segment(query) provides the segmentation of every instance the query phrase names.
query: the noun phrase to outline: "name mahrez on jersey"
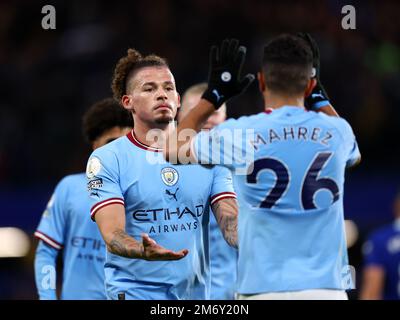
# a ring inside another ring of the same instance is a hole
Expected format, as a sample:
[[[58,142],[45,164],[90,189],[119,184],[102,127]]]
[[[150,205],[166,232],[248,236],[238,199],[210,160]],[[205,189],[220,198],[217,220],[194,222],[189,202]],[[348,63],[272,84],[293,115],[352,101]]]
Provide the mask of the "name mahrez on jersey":
[[[293,126],[283,127],[278,130],[271,129],[267,130],[267,133],[263,135],[259,133],[255,134],[255,139],[249,142],[253,145],[255,150],[258,150],[259,146],[269,144],[276,142],[299,140],[307,141],[319,143],[326,146],[329,146],[329,140],[333,138],[333,134],[329,131],[325,131],[321,128],[317,127]]]

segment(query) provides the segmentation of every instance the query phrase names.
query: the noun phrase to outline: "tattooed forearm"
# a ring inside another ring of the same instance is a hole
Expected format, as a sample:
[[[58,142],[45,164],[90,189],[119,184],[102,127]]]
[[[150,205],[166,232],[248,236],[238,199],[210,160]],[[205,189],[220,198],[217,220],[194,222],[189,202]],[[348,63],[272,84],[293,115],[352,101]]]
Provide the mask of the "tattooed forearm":
[[[222,217],[220,224],[222,227],[223,234],[225,239],[228,243],[229,245],[235,247],[236,249],[238,245],[237,232],[237,219],[229,218],[223,219]]]
[[[236,199],[225,199],[221,200],[214,204],[212,208],[215,215],[220,228],[223,234],[224,238],[228,243],[230,245],[237,248],[237,222],[238,208],[237,204]]]
[[[124,231],[121,229],[117,229],[112,233],[113,235],[111,241],[107,245],[110,252],[117,255],[129,258],[142,258],[143,248],[142,244],[131,237]]]

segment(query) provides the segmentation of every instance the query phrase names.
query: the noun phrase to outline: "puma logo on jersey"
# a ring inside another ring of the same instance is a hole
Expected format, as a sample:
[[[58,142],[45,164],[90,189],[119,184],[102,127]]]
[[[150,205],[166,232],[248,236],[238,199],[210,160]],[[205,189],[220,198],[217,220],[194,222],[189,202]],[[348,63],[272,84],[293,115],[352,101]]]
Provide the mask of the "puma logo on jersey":
[[[177,202],[177,199],[176,194],[179,189],[178,187],[175,192],[176,193],[174,193],[167,189],[166,192],[167,195],[170,196],[172,196]]]

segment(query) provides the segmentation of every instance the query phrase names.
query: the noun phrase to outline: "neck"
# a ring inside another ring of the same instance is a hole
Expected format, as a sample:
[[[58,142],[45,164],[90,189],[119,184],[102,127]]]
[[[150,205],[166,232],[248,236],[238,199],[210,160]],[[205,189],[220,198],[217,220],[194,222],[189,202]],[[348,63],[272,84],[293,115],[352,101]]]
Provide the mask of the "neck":
[[[150,124],[134,119],[134,132],[137,139],[141,142],[147,145],[157,148],[163,148],[164,142],[168,134],[175,129],[175,123],[176,122],[172,121],[166,124],[153,124],[155,123]],[[155,133],[149,134],[151,130]]]
[[[282,96],[265,92],[263,93],[265,104],[265,109],[272,108],[272,109],[276,109],[280,108],[284,106],[296,106],[300,108],[304,108],[304,97],[302,96]]]

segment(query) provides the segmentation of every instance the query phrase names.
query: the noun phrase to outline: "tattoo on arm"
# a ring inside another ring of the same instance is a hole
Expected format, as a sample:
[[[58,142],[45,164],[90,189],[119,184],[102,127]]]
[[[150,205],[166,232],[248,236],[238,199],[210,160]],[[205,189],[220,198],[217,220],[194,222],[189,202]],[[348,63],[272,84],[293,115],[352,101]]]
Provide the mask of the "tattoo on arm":
[[[212,208],[214,213],[216,216],[218,224],[223,234],[224,238],[230,246],[237,248],[238,244],[237,245],[238,240],[237,233],[237,222],[238,208],[236,199],[230,198],[221,200],[214,204]]]
[[[118,229],[112,232],[113,235],[111,241],[107,245],[110,252],[117,255],[129,258],[142,258],[143,250],[143,245],[130,236],[122,229]]]

